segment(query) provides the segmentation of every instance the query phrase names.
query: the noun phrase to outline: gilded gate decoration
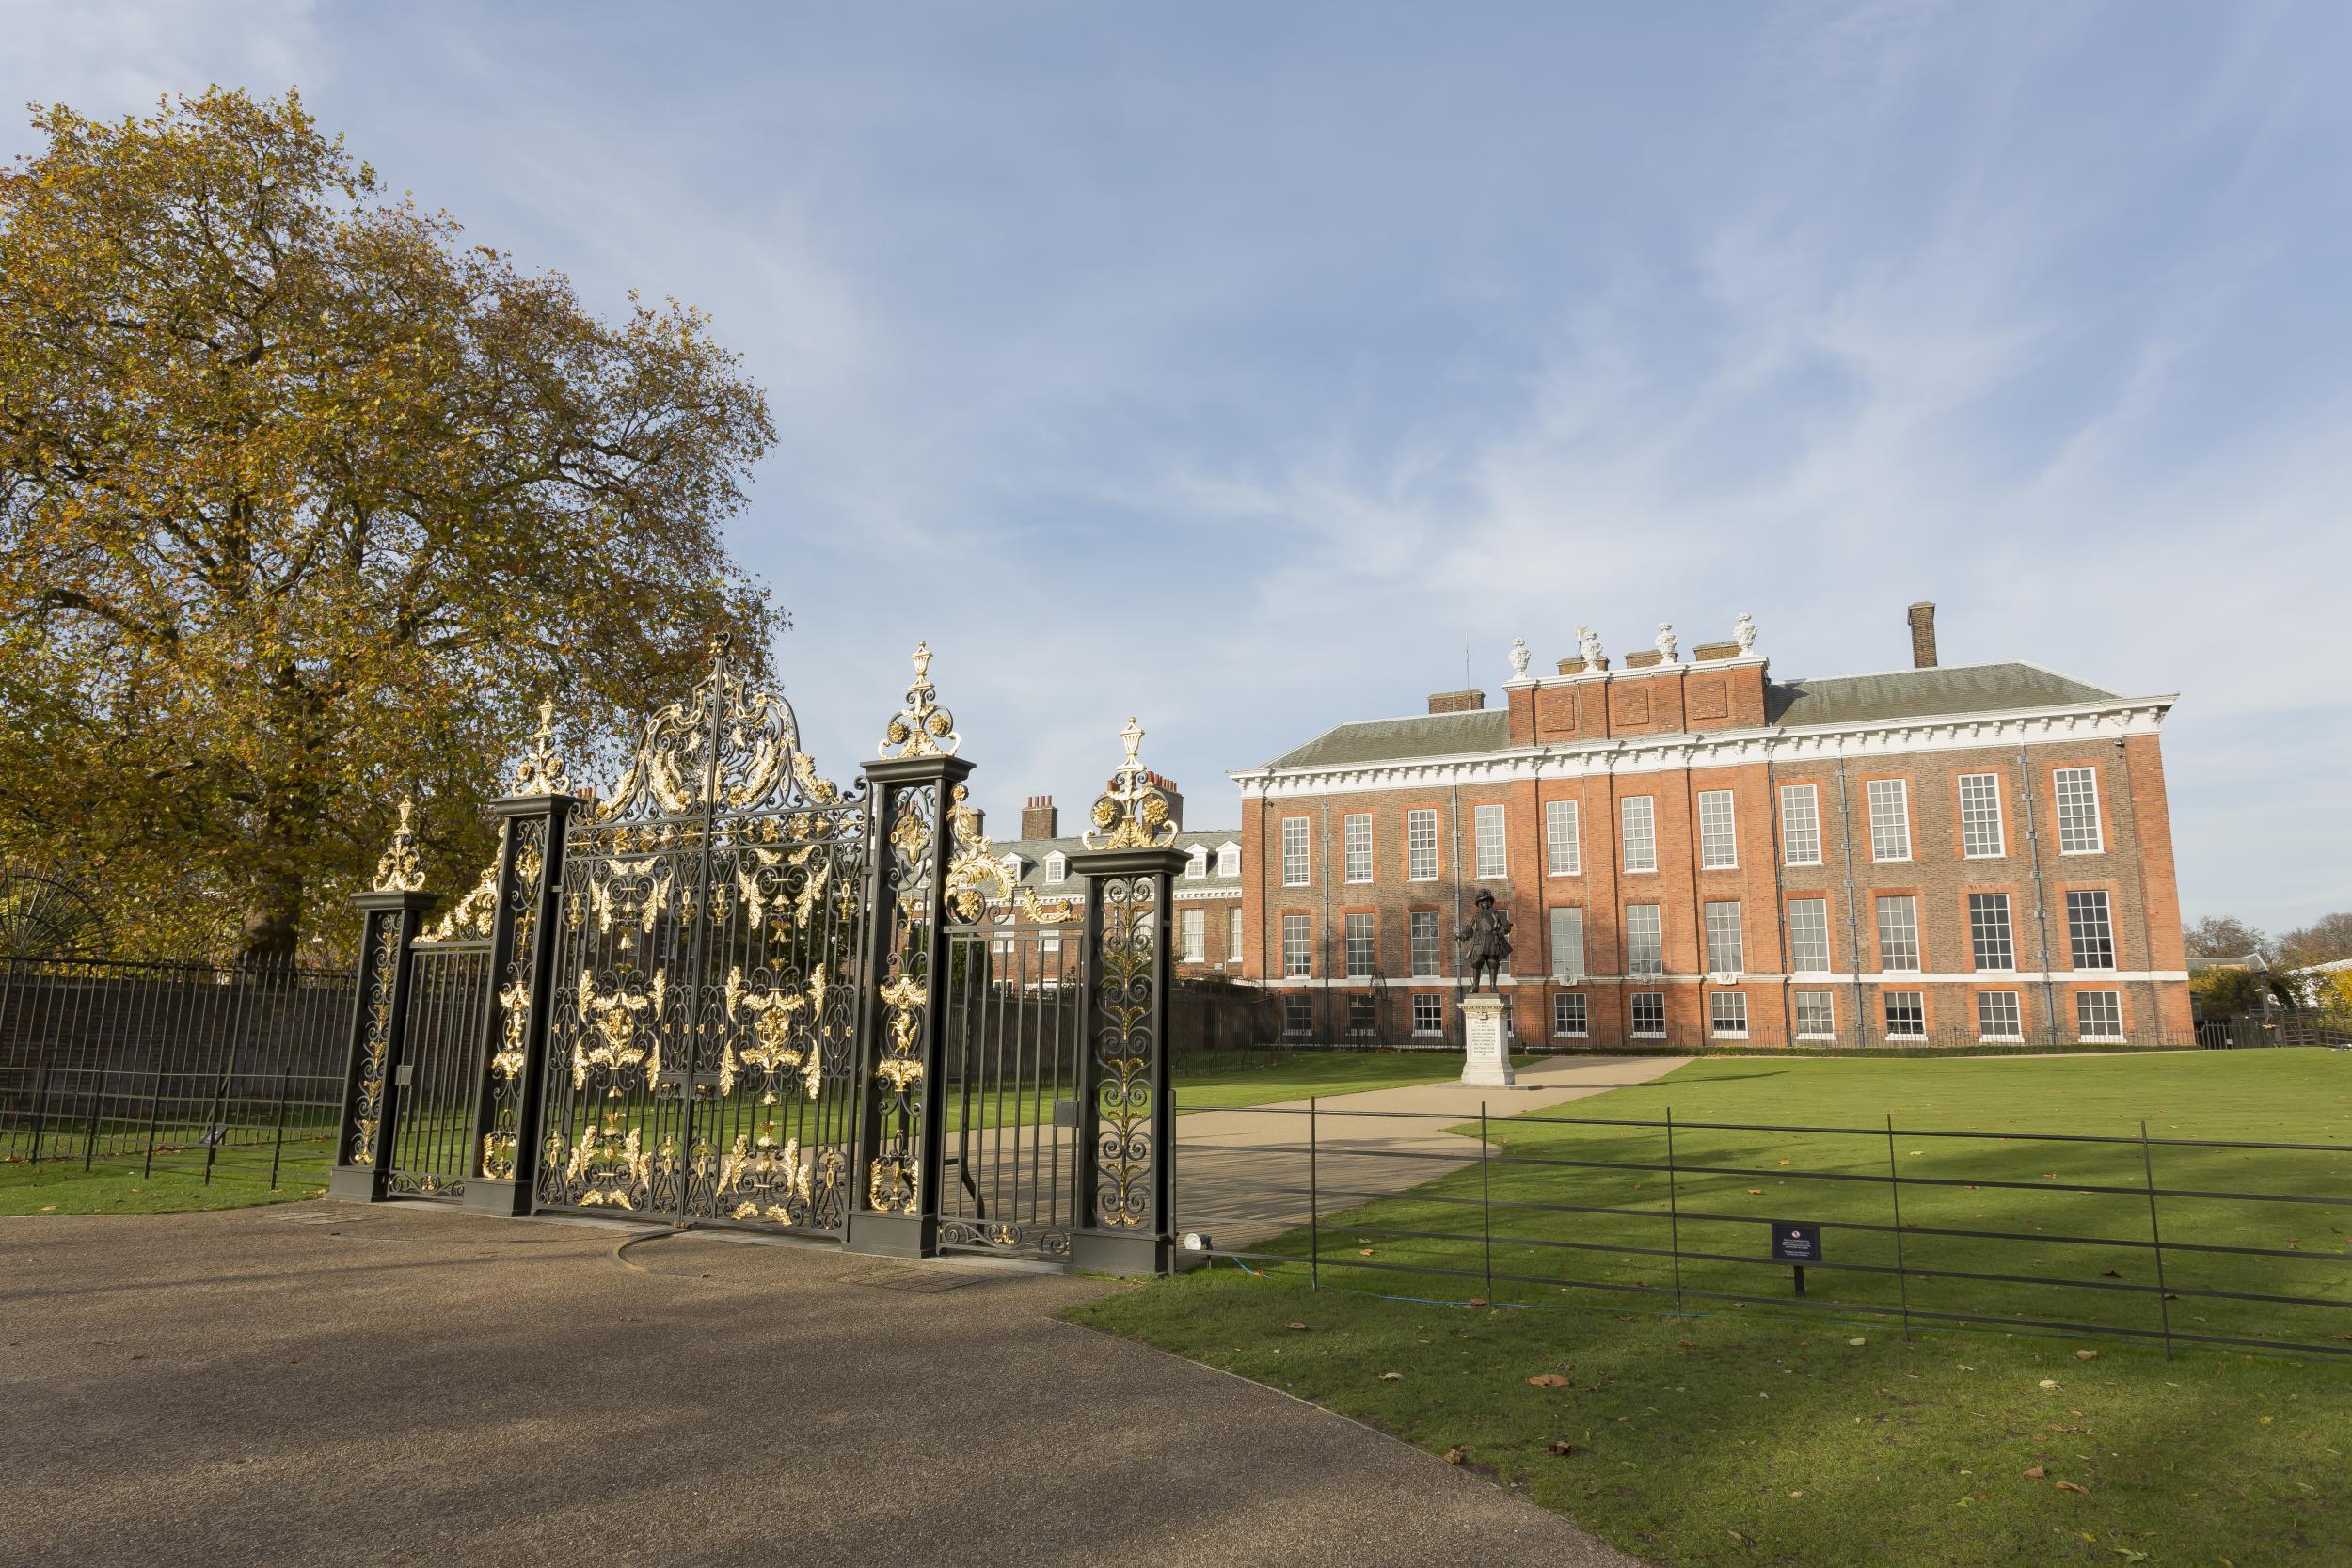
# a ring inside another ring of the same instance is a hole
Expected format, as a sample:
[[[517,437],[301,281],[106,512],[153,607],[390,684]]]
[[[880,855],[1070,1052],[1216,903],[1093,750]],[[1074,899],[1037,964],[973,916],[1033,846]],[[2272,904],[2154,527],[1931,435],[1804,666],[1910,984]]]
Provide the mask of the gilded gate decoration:
[[[621,1209],[675,1217],[834,1232],[846,1223],[854,1133],[857,1000],[864,979],[866,799],[818,777],[785,700],[755,687],[722,640],[707,676],[688,700],[662,708],[647,721],[610,800],[573,817],[565,842],[550,1006],[536,1198],[541,1209]]]

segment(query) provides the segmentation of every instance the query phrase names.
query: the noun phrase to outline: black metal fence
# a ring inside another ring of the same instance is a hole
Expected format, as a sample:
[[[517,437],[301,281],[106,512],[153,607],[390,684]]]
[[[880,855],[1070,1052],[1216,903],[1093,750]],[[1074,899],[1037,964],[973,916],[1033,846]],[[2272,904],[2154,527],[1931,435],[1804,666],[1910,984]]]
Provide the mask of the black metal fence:
[[[137,1160],[143,1168],[201,1168],[208,1180],[225,1160],[257,1170],[265,1152],[273,1183],[288,1151],[331,1150],[337,1123],[354,979],[350,970],[304,965],[254,967],[189,962],[14,959],[0,962],[0,1161],[33,1163]]]
[[[1223,1143],[1179,1135],[1177,1224],[1212,1258],[1300,1276],[1309,1284],[1437,1303],[1557,1309],[1581,1300],[1643,1297],[1684,1312],[1768,1305],[1897,1323],[2053,1331],[2184,1343],[2352,1355],[2352,1145],[2125,1135],[1854,1127],[1588,1117],[1543,1113],[1501,1117],[1327,1109],[1315,1102],[1232,1111]]]
[[[2290,1009],[2263,1015],[2199,1020],[2196,1027],[2198,1045],[2209,1049],[2248,1049],[2352,1045],[2352,1015]]]

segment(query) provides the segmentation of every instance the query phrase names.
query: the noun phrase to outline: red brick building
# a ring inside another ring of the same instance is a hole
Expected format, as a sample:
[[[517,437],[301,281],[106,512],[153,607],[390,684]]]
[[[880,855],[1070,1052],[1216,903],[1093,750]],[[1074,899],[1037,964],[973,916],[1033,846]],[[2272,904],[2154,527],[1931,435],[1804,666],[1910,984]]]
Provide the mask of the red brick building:
[[[1242,974],[1279,994],[1281,1033],[1295,1039],[1438,1043],[1458,1037],[1459,932],[1483,889],[1512,915],[1514,953],[1502,988],[1525,1045],[2187,1041],[2193,1035],[2158,732],[2172,697],[2128,697],[2022,661],[1947,669],[1935,663],[1932,605],[1912,607],[1913,668],[1888,673],[1775,682],[1744,615],[1733,639],[1681,655],[1669,629],[1615,669],[1591,635],[1550,673],[1534,674],[1520,643],[1498,710],[1477,690],[1431,696],[1425,715],[1344,724],[1242,773]]]

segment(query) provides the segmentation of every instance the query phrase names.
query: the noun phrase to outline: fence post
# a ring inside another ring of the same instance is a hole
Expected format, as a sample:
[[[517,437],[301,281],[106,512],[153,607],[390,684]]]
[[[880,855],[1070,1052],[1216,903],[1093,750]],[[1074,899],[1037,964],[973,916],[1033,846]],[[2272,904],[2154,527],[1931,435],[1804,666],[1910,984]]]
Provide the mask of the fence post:
[[[155,1146],[159,1111],[161,1084],[164,1075],[163,1055],[159,1048],[151,1084],[150,1110],[147,1121],[146,1147],[142,1173],[142,1180],[151,1178]]]
[[[858,1106],[850,1208],[843,1243],[850,1251],[897,1257],[930,1257],[937,1252],[945,1148],[945,1099],[933,1092],[943,1083],[950,975],[947,944],[947,875],[953,851],[952,792],[973,772],[973,763],[941,751],[921,725],[900,725],[899,754],[865,765],[871,814],[867,825],[867,926],[858,1026]],[[930,655],[918,655],[917,681],[909,690],[910,708],[927,710],[932,689],[922,673]]]
[[[1678,1194],[1677,1190],[1675,1132],[1671,1105],[1664,1110],[1667,1142],[1667,1166],[1670,1212],[1670,1249],[1672,1256],[1677,1308],[1678,1313],[1683,1310],[1684,1298],[1680,1264],[1678,1225]]]
[[[413,968],[411,949],[424,915],[439,899],[423,889],[423,873],[411,825],[413,802],[402,800],[398,825],[379,863],[374,888],[353,898],[364,918],[335,1163],[327,1196],[357,1201],[378,1201],[386,1196],[389,1146],[400,1098],[399,1057]]]
[[[36,1107],[33,1122],[29,1163],[35,1166],[39,1165],[45,1121],[45,1116],[52,1065],[45,1059],[42,1064],[38,1085]]]
[[[1896,1159],[1894,1129],[1890,1111],[1886,1116],[1886,1137],[1890,1177],[1889,1191],[1893,1208],[1899,1286],[1902,1317],[1902,1337],[1907,1343],[1909,1335],[1908,1283],[1907,1265],[1899,1201],[1899,1175]]]
[[[488,973],[492,994],[480,1021],[473,1119],[468,1157],[473,1172],[464,1183],[463,1205],[470,1211],[506,1215],[527,1212],[532,1205],[540,1151],[538,1127],[551,1006],[549,992],[561,905],[564,853],[569,815],[577,803],[551,743],[551,705],[543,705],[537,754],[518,768],[515,793],[490,804],[501,826]]]
[[[1310,1202],[1311,1291],[1319,1290],[1319,1188],[1318,1164],[1318,1097],[1310,1096]]]
[[[1176,848],[1163,784],[1137,760],[1143,731],[1132,718],[1121,734],[1126,756],[1092,809],[1086,848],[1070,859],[1086,880],[1088,894],[1083,962],[1089,1022],[1081,1062],[1083,1130],[1078,1151],[1078,1227],[1073,1237],[1071,1263],[1075,1270],[1131,1275],[1169,1273],[1175,1261],[1171,1204],[1174,1149],[1173,1101],[1168,1080],[1167,1024],[1172,965],[1171,883],[1187,858]]]
[[[292,1050],[290,1045],[283,1056],[273,1146],[273,1156],[268,1190],[275,1193],[278,1187],[284,1131],[290,1093]]]
[[[2143,1156],[2143,1171],[2147,1193],[2159,1299],[2160,1316],[2167,1361],[2173,1359],[2173,1347],[2170,1333],[2156,1192],[2153,1176],[2153,1162],[2146,1123],[2143,1118],[2140,1123],[2140,1140]]]
[[[1482,1099],[1480,1113],[1480,1155],[1482,1229],[1482,1252],[1486,1305],[1491,1307],[1494,1301],[1491,1247],[1491,1205],[1488,1164],[1488,1115],[1486,1102]]]

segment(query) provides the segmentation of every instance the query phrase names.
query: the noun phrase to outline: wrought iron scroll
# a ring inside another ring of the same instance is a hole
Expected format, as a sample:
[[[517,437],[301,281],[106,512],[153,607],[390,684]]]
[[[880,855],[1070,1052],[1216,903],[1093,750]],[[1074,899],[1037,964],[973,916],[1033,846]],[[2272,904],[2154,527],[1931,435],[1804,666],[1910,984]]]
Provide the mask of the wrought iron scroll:
[[[482,1132],[477,1174],[497,1180],[513,1180],[516,1169],[541,934],[539,927],[548,857],[548,817],[543,814],[511,817],[505,823],[504,885],[499,896],[509,928],[503,962],[494,975],[495,1031],[485,1063],[486,1128]]]
[[[344,1164],[373,1168],[377,1161],[395,1025],[395,1002],[405,944],[406,912],[397,907],[369,911],[368,946],[361,974],[357,1071],[351,1105]]]
[[[889,939],[876,992],[882,1008],[880,1042],[874,1071],[877,1114],[874,1153],[869,1164],[867,1205],[882,1213],[914,1214],[924,1191],[923,1169],[926,1048],[930,1020],[934,840],[938,828],[939,785],[926,782],[891,790],[891,819],[882,851],[879,918],[888,922]]]
[[[536,1199],[543,1208],[625,1208],[704,1219],[837,1231],[847,1221],[854,1120],[856,1008],[865,975],[866,800],[820,778],[800,743],[790,705],[755,685],[722,640],[695,692],[648,719],[609,800],[574,817],[565,835],[549,991]]]
[[[1158,918],[1155,874],[1100,876],[1091,884],[1100,922],[1092,977],[1095,1137],[1093,1224],[1102,1228],[1139,1228],[1153,1222],[1155,1086],[1153,1066],[1158,1032],[1159,946],[1164,922]]]

